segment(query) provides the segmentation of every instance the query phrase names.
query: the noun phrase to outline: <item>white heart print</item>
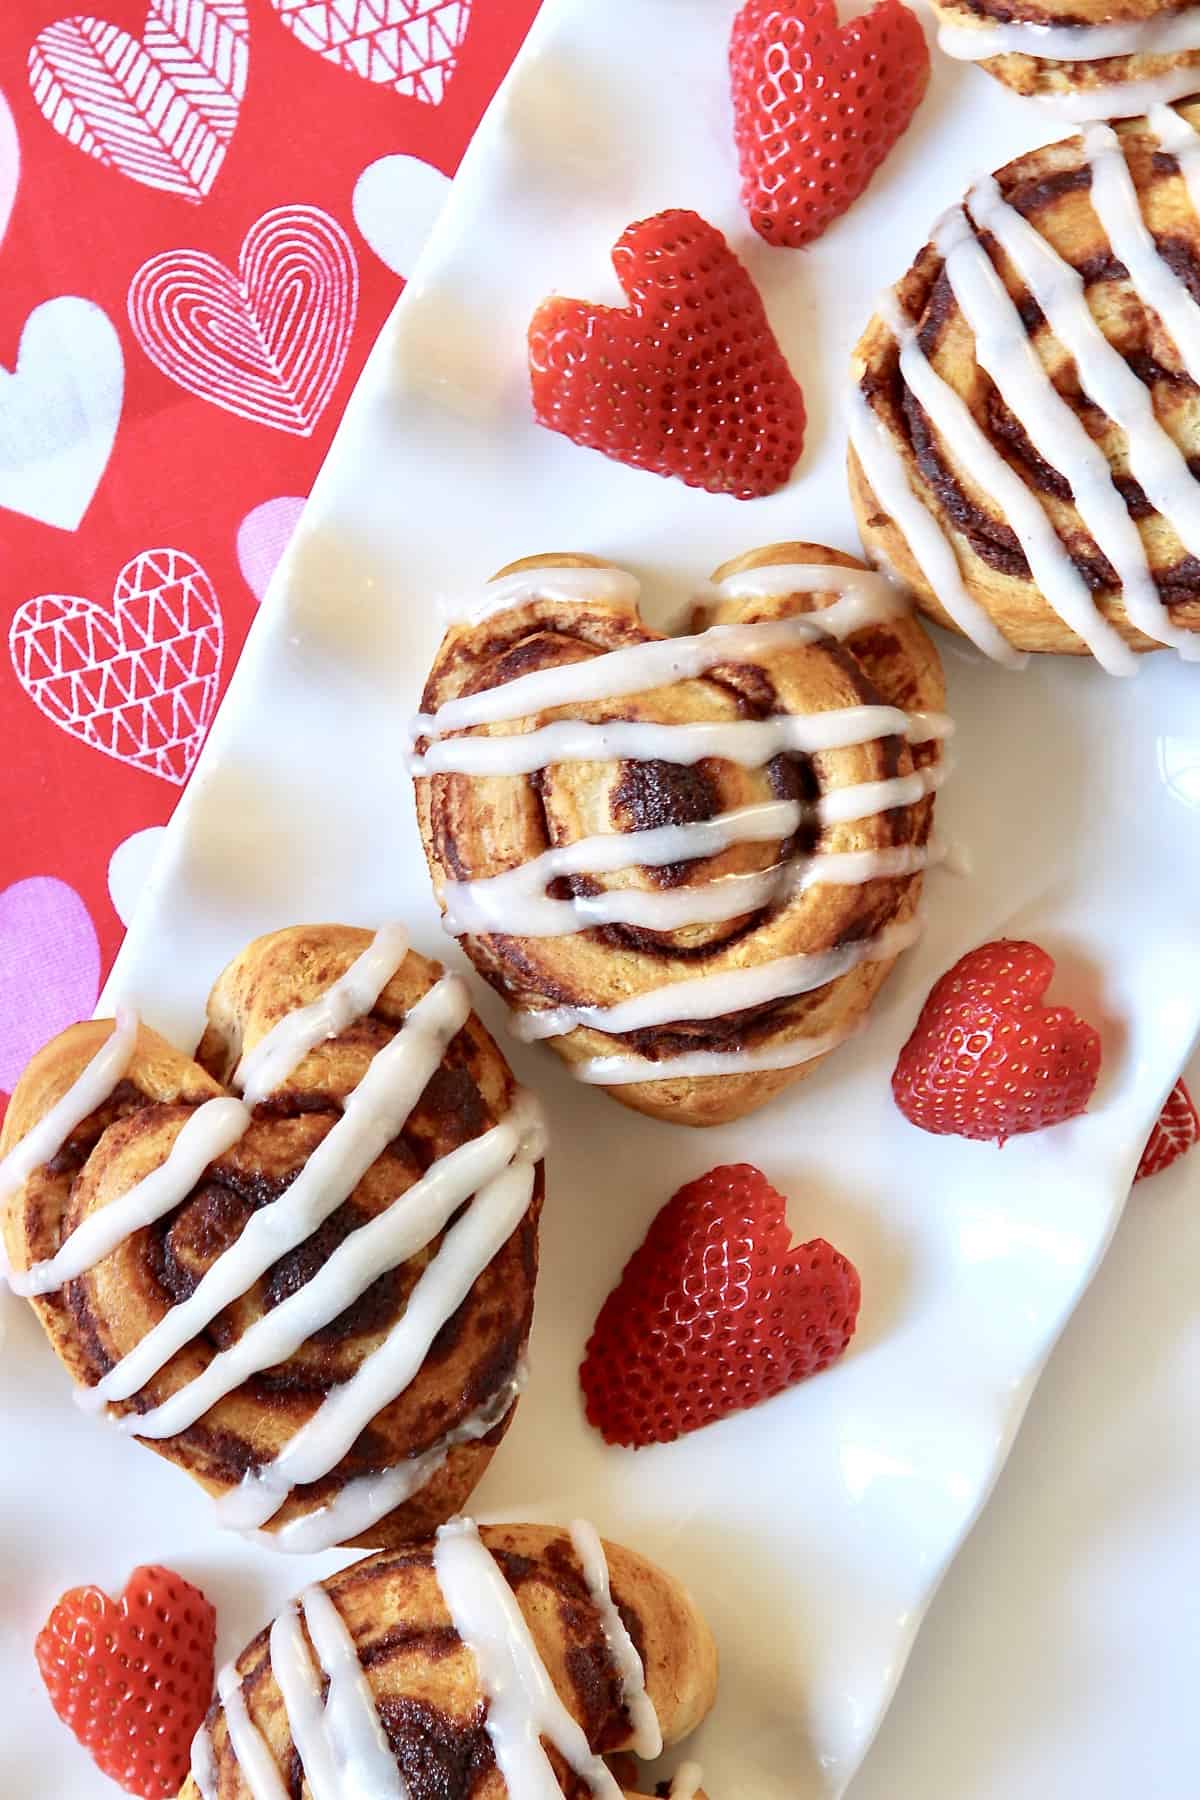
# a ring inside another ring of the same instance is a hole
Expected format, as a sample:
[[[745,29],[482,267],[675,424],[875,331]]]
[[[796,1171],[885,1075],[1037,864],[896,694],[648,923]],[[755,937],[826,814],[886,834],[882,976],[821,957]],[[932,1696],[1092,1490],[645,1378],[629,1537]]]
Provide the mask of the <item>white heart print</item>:
[[[375,84],[390,86],[397,94],[437,106],[441,104],[470,20],[471,0],[269,0],[283,23],[300,43],[340,67]]]
[[[243,242],[236,272],[206,251],[173,249],[150,259],[134,275],[128,295],[129,320],[142,349],[169,379],[231,413],[297,435],[310,435],[335,389],[346,357],[357,313],[358,271],[354,248],[339,222],[317,207],[295,205],[272,209],[251,226]]]
[[[17,679],[41,712],[62,730],[118,760],[182,785],[194,764],[216,706],[223,649],[223,619],[209,576],[189,554],[171,548],[141,552],[119,572],[110,605],[77,596],[45,594],[23,602],[13,617],[8,643]]]
[[[244,0],[151,0],[141,39],[103,19],[83,15],[59,20],[40,32],[29,53],[29,78],[34,100],[53,128],[82,151],[140,183],[198,202],[210,192],[235,131],[248,72],[249,26]]]
[[[103,310],[88,299],[63,295],[42,304],[30,314],[21,333],[15,370],[0,370],[0,506],[69,532],[76,530],[86,513],[108,463],[120,419],[124,387],[124,360],[117,332]]]
[[[441,170],[413,155],[395,154],[378,159],[363,170],[356,182],[351,203],[356,225],[371,249],[396,275],[409,276],[450,190],[450,180]]]

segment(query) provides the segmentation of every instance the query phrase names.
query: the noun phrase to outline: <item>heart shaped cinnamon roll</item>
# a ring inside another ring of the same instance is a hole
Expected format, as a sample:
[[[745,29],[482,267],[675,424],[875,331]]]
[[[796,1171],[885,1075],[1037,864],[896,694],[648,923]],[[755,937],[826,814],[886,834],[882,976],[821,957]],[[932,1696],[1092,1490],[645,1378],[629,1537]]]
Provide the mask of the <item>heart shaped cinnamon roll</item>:
[[[1109,118],[1143,113],[1150,106],[1200,91],[1200,17],[1195,6],[1174,0],[1016,0],[932,0],[941,50],[956,59],[980,64],[992,77],[1019,94],[1054,104],[1055,110],[1075,118]]]
[[[906,277],[888,294],[855,350],[849,479],[864,545],[915,592],[924,610],[1001,661],[1025,651],[1092,654],[1113,673],[1132,673],[1139,653],[1170,647],[1188,660],[1200,659],[1200,171],[1200,104],[1119,125],[1088,124],[1080,136],[1034,151],[974,185],[963,205],[947,213]]]
[[[218,1695],[193,1745],[192,1772],[179,1800],[282,1800],[289,1794],[374,1796],[376,1800],[484,1800],[554,1794],[623,1800],[609,1759],[636,1777],[631,1755],[653,1759],[694,1730],[714,1703],[717,1654],[708,1628],[682,1586],[646,1559],[601,1539],[585,1521],[564,1530],[524,1523],[483,1527],[459,1518],[424,1543],[369,1558],[306,1590],[218,1676]],[[678,1800],[704,1800],[695,1766],[690,1777],[682,1768],[669,1790]]]
[[[216,1497],[222,1520],[286,1549],[392,1544],[426,1534],[467,1500],[513,1415],[531,1320],[542,1185],[539,1115],[472,1010],[464,983],[408,950],[403,931],[295,926],[256,940],[221,975],[210,997],[207,1028],[194,1061],[129,1015],[70,1027],[35,1056],[16,1086],[0,1138],[0,1213],[12,1287],[29,1298],[88,1409],[106,1408],[124,1429],[190,1473]]]
[[[941,669],[931,644],[890,584],[839,554],[808,544],[780,544],[718,569],[711,599],[685,637],[665,638],[640,619],[634,578],[581,556],[534,557],[503,572],[447,634],[434,663],[414,732],[418,818],[439,902],[475,965],[513,1006],[518,1036],[546,1040],[579,1077],[645,1113],[699,1126],[742,1116],[794,1080],[857,1029],[895,957],[914,940],[945,721]]]

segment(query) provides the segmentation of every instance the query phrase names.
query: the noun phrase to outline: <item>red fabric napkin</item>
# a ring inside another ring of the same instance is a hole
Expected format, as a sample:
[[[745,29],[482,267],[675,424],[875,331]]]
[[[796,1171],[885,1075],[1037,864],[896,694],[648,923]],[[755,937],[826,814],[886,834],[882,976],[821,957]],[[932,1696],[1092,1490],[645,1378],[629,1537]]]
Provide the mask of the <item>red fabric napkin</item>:
[[[265,584],[327,449],[347,399],[469,139],[537,10],[538,0],[97,0],[96,13],[72,10],[71,0],[11,0],[0,9],[0,523],[4,644],[0,651],[0,1094],[9,1091],[32,1050],[92,1007],[155,842],[194,763]]]

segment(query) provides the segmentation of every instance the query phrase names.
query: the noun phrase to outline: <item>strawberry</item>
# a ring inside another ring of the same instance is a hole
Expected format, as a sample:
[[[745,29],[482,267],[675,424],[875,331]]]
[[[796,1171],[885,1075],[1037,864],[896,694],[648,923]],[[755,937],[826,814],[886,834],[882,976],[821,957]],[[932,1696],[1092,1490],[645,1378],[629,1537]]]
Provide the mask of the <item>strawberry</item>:
[[[667,1442],[766,1399],[836,1361],[854,1334],[860,1303],[860,1279],[853,1265],[820,1237],[793,1249],[783,1199],[755,1166],[742,1164],[716,1168],[680,1189],[660,1211],[600,1311],[579,1372],[588,1418],[608,1442],[638,1447]]]
[[[1054,974],[1054,960],[1034,943],[1003,939],[971,950],[934,985],[896,1065],[891,1084],[898,1107],[912,1123],[929,1132],[1004,1142],[1008,1137],[1062,1122],[1085,1111],[1097,1082],[1102,1050],[1097,1032],[1069,1009],[1040,1004]]]
[[[804,400],[767,320],[760,295],[720,232],[689,210],[670,210],[629,227],[613,249],[612,262],[631,305],[622,310],[552,295],[536,309],[527,332],[533,403],[538,423],[631,466],[678,477],[689,485],[746,499],[769,493],[784,485],[801,452],[805,425]]]
[[[736,141],[742,180],[742,201],[756,231],[771,244],[798,248],[814,240],[857,199],[910,122],[928,86],[931,59],[920,23],[902,0],[879,0],[866,14],[839,25],[835,0],[795,0],[783,5],[768,0],[747,0],[733,22],[729,51]]]
[[[134,1570],[118,1603],[96,1586],[71,1589],[60,1598],[35,1642],[35,1655],[55,1712],[91,1754],[101,1771],[130,1793],[152,1800],[177,1794],[188,1774],[191,1742],[208,1709],[212,1687],[215,1634],[215,1611],[198,1589],[165,1567],[145,1565]]]
[[[1135,1182],[1162,1172],[1193,1147],[1200,1135],[1200,1120],[1188,1089],[1181,1078],[1171,1092],[1145,1146],[1135,1177]]]

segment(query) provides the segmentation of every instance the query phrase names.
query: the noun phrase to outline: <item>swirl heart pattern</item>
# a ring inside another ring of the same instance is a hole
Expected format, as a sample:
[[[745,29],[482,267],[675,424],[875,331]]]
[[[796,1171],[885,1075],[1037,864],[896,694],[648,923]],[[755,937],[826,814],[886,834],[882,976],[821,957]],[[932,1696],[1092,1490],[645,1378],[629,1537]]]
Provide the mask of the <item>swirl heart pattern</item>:
[[[14,669],[23,688],[43,714],[66,732],[118,760],[182,785],[194,764],[216,706],[223,649],[223,621],[217,598],[206,572],[185,552],[157,548],[134,557],[118,575],[110,607],[83,597],[47,594],[24,601],[13,617],[9,643]]]
[[[29,54],[29,80],[35,102],[53,128],[88,155],[144,185],[199,202],[210,192],[236,128],[248,72],[249,27],[244,0],[151,0],[141,40],[108,21],[85,15],[56,21],[39,34]]]
[[[295,205],[271,209],[252,225],[243,242],[236,272],[208,253],[190,249],[170,250],[150,259],[135,273],[128,295],[129,319],[140,345],[162,373],[182,387],[238,416],[301,436],[310,435],[335,389],[352,337],[358,302],[358,269],[353,247],[339,223],[319,208]]]
[[[470,20],[471,0],[270,0],[281,21],[300,43],[345,70],[376,84],[389,86],[399,95],[439,106],[457,63],[457,58]]]

